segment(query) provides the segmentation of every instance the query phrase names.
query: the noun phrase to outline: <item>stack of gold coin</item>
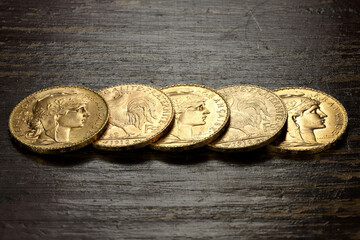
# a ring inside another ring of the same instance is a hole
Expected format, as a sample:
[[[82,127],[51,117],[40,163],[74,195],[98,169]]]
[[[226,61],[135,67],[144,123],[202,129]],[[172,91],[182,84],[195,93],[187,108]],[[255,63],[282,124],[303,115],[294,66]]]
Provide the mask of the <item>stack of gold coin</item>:
[[[347,126],[348,118],[345,108],[334,98],[317,90],[306,88],[285,88],[273,91],[253,85],[235,85],[214,90],[204,86],[191,84],[175,85],[159,89],[149,86],[137,84],[125,84],[106,88],[97,93],[87,88],[75,86],[61,86],[49,88],[33,93],[18,104],[10,115],[9,128],[14,139],[28,149],[40,153],[60,153],[75,150],[92,143],[95,148],[110,151],[126,150],[148,146],[159,151],[181,151],[206,146],[212,150],[225,152],[238,151],[250,151],[267,145],[269,150],[284,153],[313,153],[325,150],[334,144],[343,134]]]

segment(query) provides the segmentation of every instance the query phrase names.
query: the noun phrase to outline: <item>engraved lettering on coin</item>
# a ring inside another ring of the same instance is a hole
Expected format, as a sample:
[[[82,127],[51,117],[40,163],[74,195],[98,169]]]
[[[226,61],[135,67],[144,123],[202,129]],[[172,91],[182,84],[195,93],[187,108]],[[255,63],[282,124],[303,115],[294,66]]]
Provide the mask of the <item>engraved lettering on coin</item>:
[[[312,153],[323,151],[335,143],[337,139],[339,139],[345,131],[348,120],[347,114],[345,108],[334,98],[320,91],[308,88],[284,88],[275,91],[282,99],[286,106],[288,112],[287,131],[285,136],[277,140],[268,146],[272,151],[285,152],[289,151],[295,153],[305,152]]]
[[[108,104],[110,111],[109,125],[108,128],[101,138],[93,144],[97,148],[105,150],[118,150],[142,147],[147,145],[155,141],[167,131],[171,126],[173,121],[174,115],[172,104],[169,98],[159,90],[149,86],[133,84],[127,85],[119,85],[101,90],[100,93],[105,99]]]
[[[230,114],[231,118],[229,127],[223,136],[208,145],[208,148],[219,151],[249,151],[263,146],[274,140],[280,133],[285,123],[287,114],[285,107],[280,98],[269,90],[257,86],[247,85],[236,85],[219,89],[218,92],[222,94],[229,105],[231,112]]]
[[[21,143],[30,150],[41,153],[53,153],[71,151],[82,147],[96,140],[104,131],[108,121],[108,108],[104,99],[92,90],[86,88],[74,86],[59,86],[42,90],[34,93],[20,102],[14,109],[9,118],[9,125],[10,131],[17,141]]]
[[[174,104],[175,112],[175,122],[173,127],[169,133],[157,142],[151,145],[152,148],[165,151],[193,149],[194,148],[203,146],[212,141],[225,130],[229,120],[229,112],[227,104],[223,98],[213,90],[199,85],[174,85],[162,89],[170,98]]]

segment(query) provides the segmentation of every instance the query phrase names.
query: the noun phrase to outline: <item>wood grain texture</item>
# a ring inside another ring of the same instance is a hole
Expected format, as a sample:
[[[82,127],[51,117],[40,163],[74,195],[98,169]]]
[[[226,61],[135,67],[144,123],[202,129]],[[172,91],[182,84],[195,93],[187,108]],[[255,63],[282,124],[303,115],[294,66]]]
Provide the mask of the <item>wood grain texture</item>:
[[[29,1],[3,0],[0,4],[0,90],[1,94],[0,137],[0,239],[181,239],[186,238],[209,239],[360,239],[360,127],[359,123],[360,77],[360,5],[359,1],[267,0],[237,1],[233,0],[169,1],[126,0],[110,1],[74,0]],[[221,154],[202,149],[177,154],[157,152],[146,148],[140,150],[115,153],[103,153],[90,147],[68,154],[53,156],[43,156],[24,151],[10,140],[7,124],[10,113],[17,103],[32,92],[54,85],[83,85],[97,90],[121,83],[141,83],[159,87],[181,83],[196,83],[215,88],[233,84],[253,84],[272,89],[290,86],[310,87],[326,92],[339,100],[349,112],[349,126],[344,138],[334,147],[320,154],[296,157],[274,155],[263,149],[245,154]]]

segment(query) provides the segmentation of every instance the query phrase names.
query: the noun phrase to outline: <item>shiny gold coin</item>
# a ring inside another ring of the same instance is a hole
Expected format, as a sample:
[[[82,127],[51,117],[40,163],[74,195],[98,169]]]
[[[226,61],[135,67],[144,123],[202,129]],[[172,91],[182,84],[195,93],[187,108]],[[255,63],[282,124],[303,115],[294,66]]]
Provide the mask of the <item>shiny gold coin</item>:
[[[333,145],[341,136],[345,131],[348,121],[348,117],[345,108],[334,98],[320,91],[308,88],[284,88],[273,91],[281,97],[286,106],[288,112],[287,131],[285,136],[278,139],[268,146],[270,150],[281,152],[304,153],[313,153],[322,151]]]
[[[105,150],[122,150],[140,148],[158,140],[162,136],[171,128],[174,118],[174,110],[171,101],[168,96],[156,88],[144,85],[134,84],[127,84],[107,88],[98,92],[106,101],[109,107],[110,112],[109,125],[106,131],[99,140],[93,143],[94,147]]]
[[[41,90],[32,94],[24,99],[15,107],[10,116],[9,121],[9,128],[11,133],[16,140],[32,151],[40,153],[55,153],[71,151],[85,146],[97,139],[104,131],[108,121],[108,108],[104,99],[97,93],[87,88],[75,86],[58,86]]]
[[[229,110],[226,102],[221,95],[220,95],[213,90],[203,86],[197,85],[175,85],[160,89],[169,96],[174,105],[175,113],[175,122],[173,127],[169,133],[166,136],[150,146],[151,148],[164,151],[181,150],[191,149],[203,146],[217,138],[225,129],[229,120]]]
[[[249,85],[236,85],[223,88],[217,90],[218,93],[222,94],[227,102],[231,111],[230,116],[230,124],[224,135],[207,146],[211,149],[218,151],[248,151],[256,149],[266,145],[275,139],[281,132],[285,124],[287,117],[287,112],[285,106],[280,98],[271,91],[261,87]]]

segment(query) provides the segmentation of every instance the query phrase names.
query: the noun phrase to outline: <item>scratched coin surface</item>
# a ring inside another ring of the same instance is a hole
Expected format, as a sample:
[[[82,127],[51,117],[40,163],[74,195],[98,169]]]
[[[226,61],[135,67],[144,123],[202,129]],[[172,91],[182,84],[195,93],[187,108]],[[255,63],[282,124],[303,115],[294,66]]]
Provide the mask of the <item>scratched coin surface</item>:
[[[99,93],[106,101],[109,107],[110,114],[109,125],[106,131],[99,140],[93,143],[94,147],[105,150],[122,150],[140,148],[158,140],[162,136],[171,128],[174,118],[174,110],[171,101],[168,96],[156,88],[144,85],[134,84],[125,84],[102,89]]]
[[[230,124],[224,135],[207,146],[211,149],[218,151],[249,151],[266,145],[275,139],[281,132],[285,124],[287,118],[287,114],[285,106],[280,98],[271,91],[261,87],[249,85],[237,85],[221,88],[216,91],[223,95],[229,106],[230,110]]]
[[[87,88],[75,86],[58,86],[41,90],[32,94],[23,100],[15,107],[10,116],[9,121],[9,128],[12,135],[15,139],[29,149],[39,153],[55,153],[71,151],[82,147],[96,140],[103,132],[107,124],[109,115],[107,105],[104,99],[97,93]]]
[[[347,126],[348,120],[347,112],[340,102],[331,96],[320,91],[308,88],[284,88],[273,91],[281,97],[286,106],[288,113],[287,129],[286,134],[269,145],[269,149],[279,152],[308,153],[313,153],[322,151],[333,145],[342,135],[344,133]]]
[[[226,102],[223,97],[213,90],[204,86],[196,85],[176,85],[166,87],[161,90],[168,95],[173,103],[175,111],[175,119],[174,126],[166,136],[150,146],[155,149],[165,151],[170,151],[175,150],[179,151],[184,150],[191,149],[203,146],[217,138],[225,129],[229,120],[229,110]]]

